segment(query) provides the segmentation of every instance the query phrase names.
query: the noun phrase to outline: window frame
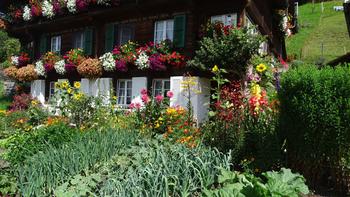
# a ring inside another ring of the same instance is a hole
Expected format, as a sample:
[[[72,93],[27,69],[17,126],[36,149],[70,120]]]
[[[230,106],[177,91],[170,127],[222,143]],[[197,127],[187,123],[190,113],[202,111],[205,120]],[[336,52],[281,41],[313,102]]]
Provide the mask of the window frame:
[[[156,95],[156,90],[157,92],[156,85],[156,81],[161,81],[162,85],[161,93],[162,92],[163,94],[161,95],[165,97],[168,91],[170,91],[171,87],[170,86],[171,86],[171,82],[170,78],[156,78],[158,79],[153,79],[152,84],[152,94],[155,98],[155,96],[160,95],[158,94]],[[169,83],[169,89],[165,89],[165,84],[166,82],[170,82]]]
[[[50,41],[50,46],[51,52],[61,53],[61,46],[62,42],[61,44],[62,40],[61,35],[55,35],[57,36],[52,36],[50,40],[51,42]]]
[[[222,22],[225,26],[232,25],[232,26],[237,27],[238,21],[238,14],[234,12],[231,13],[215,15],[211,16],[210,19],[211,23],[214,23],[216,21]],[[231,24],[228,23],[228,18],[231,14]],[[221,16],[221,19],[217,20],[214,19],[216,18],[220,18]]]
[[[170,19],[162,20],[155,21],[154,26],[154,42],[155,44],[159,44],[161,42],[166,40],[170,40],[172,43],[174,40],[174,34],[175,22],[174,18]],[[160,40],[157,40],[157,32],[162,32],[162,35]],[[158,26],[161,22],[163,25],[162,31],[158,30]],[[173,35],[169,38],[167,38],[168,34],[168,32],[172,32],[171,35]],[[172,23],[172,28],[169,28],[168,22]]]
[[[56,81],[50,81],[49,84],[49,100],[53,98],[55,94],[55,90],[56,92],[55,87]],[[53,89],[53,93],[52,91]]]
[[[123,106],[126,107],[131,104],[132,100],[132,79],[118,79],[117,82],[116,97],[117,95],[117,103],[119,106]],[[122,89],[123,93],[124,91],[124,96],[121,96],[120,97],[121,83],[122,82],[124,82],[125,83],[123,88]],[[129,89],[128,87],[128,83],[130,83],[131,87]],[[128,90],[130,90],[130,95],[128,95]],[[130,98],[130,103],[128,103],[128,98]],[[120,99],[121,97],[123,98],[122,102],[119,101],[121,101]]]

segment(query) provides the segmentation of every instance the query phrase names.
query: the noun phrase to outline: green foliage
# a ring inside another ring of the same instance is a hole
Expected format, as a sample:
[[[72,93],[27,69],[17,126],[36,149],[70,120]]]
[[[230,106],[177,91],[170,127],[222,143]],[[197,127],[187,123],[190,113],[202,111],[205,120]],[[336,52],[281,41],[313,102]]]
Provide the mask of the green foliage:
[[[2,170],[0,174],[0,196],[13,195],[16,193],[17,189],[16,178],[9,173],[4,173],[2,168]]]
[[[262,179],[251,174],[247,173],[242,174],[238,172],[233,172],[221,169],[221,173],[218,177],[217,184],[220,188],[214,189],[205,190],[204,196],[211,197],[228,197],[232,196],[243,197],[252,197],[250,196],[259,197],[286,197],[284,196],[293,197],[298,197],[302,194],[309,194],[308,188],[305,184],[305,180],[302,175],[297,174],[293,174],[290,169],[282,168],[280,172],[275,172],[275,171],[263,173],[264,178],[265,176],[266,182]]]
[[[9,97],[4,95],[5,93],[5,91],[3,81],[0,81],[0,110],[5,110],[9,107],[11,100]]]
[[[39,128],[31,132],[25,132],[17,133],[8,138],[5,147],[7,151],[5,158],[13,164],[17,165],[21,163],[29,157],[41,151],[44,151],[48,145],[54,147],[58,147],[65,142],[69,141],[73,136],[77,134],[77,130],[68,126],[64,123],[60,123],[51,126]]]
[[[204,37],[199,43],[200,47],[195,53],[193,60],[189,61],[189,65],[193,66],[198,67],[204,70],[209,70],[215,65],[217,65],[224,69],[230,72],[233,72],[241,76],[245,73],[247,64],[252,55],[257,54],[260,44],[263,40],[262,36],[250,34],[248,29],[245,28],[239,29],[230,28],[226,30],[222,29],[225,32],[220,35],[215,34],[211,37]]]
[[[79,174],[73,177],[73,179],[63,184],[55,189],[55,196],[60,197],[69,197],[84,196],[88,195],[89,196],[93,196],[93,192],[92,191],[97,188],[98,184],[102,182],[101,175],[96,173],[97,174],[90,174],[86,176],[83,176]]]
[[[26,160],[18,169],[18,185],[23,196],[48,196],[54,189],[72,176],[76,175],[85,169],[94,166],[97,162],[101,162],[109,160],[114,155],[122,148],[129,144],[133,144],[136,138],[136,132],[119,130],[111,130],[104,132],[87,132],[86,134],[74,136],[70,142],[66,143],[62,146],[58,147],[48,144],[43,151]]]
[[[10,38],[7,33],[3,30],[0,30],[0,47],[1,45],[0,52],[0,62],[4,62],[10,56],[16,54],[18,54],[20,50],[20,43],[18,39]]]
[[[283,75],[281,84],[282,88],[279,94],[281,105],[281,128],[283,128],[282,136],[286,139],[289,159],[290,163],[296,165],[311,176],[316,175],[320,175],[326,172],[323,170],[309,170],[312,169],[323,169],[325,165],[334,168],[339,167],[341,160],[345,160],[345,165],[349,165],[350,127],[350,71],[349,66],[332,68],[328,67],[319,70],[319,69],[310,66],[294,69],[289,71]]]
[[[82,177],[78,175],[80,181],[77,185],[72,185],[72,181],[78,179],[75,177],[69,181],[62,184],[59,188],[67,192],[74,190],[77,192],[72,196],[79,196],[80,191],[90,185],[87,193],[95,192],[95,196],[124,196],[122,197],[133,196],[200,196],[201,190],[214,183],[215,177],[218,173],[218,168],[229,170],[230,166],[230,157],[222,154],[217,151],[208,149],[202,146],[193,149],[189,149],[182,145],[167,143],[162,143],[158,140],[143,139],[133,146],[126,147],[119,151],[113,159],[108,162],[91,169],[90,172]],[[95,183],[99,183],[97,188]],[[67,183],[70,187],[66,187]]]

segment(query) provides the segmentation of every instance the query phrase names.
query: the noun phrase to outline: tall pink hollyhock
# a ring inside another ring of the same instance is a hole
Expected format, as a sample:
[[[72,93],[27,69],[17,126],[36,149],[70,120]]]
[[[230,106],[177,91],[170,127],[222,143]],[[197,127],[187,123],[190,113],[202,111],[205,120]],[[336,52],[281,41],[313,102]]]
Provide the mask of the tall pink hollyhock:
[[[164,97],[161,95],[157,95],[155,98],[158,103],[161,103],[163,101]]]
[[[146,104],[148,104],[150,101],[150,99],[147,94],[143,94],[141,97],[142,101]]]
[[[167,93],[167,97],[170,99],[173,98],[174,94],[172,91],[168,91]]]
[[[143,88],[141,91],[142,96],[143,95],[147,95],[148,93],[147,89]]]

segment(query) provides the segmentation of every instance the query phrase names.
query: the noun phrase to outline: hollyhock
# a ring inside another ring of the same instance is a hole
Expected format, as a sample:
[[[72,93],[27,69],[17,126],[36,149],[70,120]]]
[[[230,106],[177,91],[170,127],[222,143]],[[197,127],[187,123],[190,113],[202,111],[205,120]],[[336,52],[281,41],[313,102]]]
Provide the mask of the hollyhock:
[[[168,91],[167,93],[167,97],[170,99],[173,98],[174,94],[172,91]]]
[[[127,65],[125,61],[126,60],[120,59],[122,60],[116,60],[116,64],[115,62],[116,66],[116,69],[119,71],[123,72],[127,72],[128,70]]]
[[[139,96],[134,98],[129,106],[130,109],[136,109],[138,110],[144,107],[144,104],[141,98]]]
[[[164,99],[165,98],[161,95],[157,95],[155,98],[158,103],[161,103]]]
[[[147,89],[143,88],[141,91],[142,96],[143,95],[147,95],[148,93]]]
[[[146,94],[142,94],[141,98],[144,103],[147,104],[150,102],[150,99],[148,95]]]

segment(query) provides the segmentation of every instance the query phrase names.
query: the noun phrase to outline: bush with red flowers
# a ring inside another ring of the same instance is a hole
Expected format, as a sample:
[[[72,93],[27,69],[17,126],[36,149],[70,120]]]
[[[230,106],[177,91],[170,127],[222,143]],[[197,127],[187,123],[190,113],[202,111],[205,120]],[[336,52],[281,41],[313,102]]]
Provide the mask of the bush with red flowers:
[[[25,110],[29,108],[30,104],[33,99],[30,94],[28,94],[23,93],[19,95],[15,95],[13,98],[13,101],[10,106],[10,110],[13,111]]]

